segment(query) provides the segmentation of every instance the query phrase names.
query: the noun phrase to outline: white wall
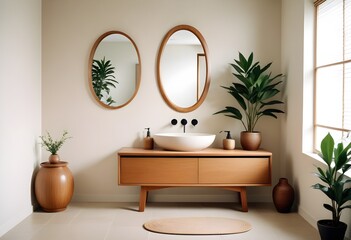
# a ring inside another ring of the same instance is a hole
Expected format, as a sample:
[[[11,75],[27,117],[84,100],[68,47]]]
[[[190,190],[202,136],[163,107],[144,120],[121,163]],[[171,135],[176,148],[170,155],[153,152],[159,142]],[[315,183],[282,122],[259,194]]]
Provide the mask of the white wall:
[[[273,61],[273,74],[280,73],[281,42],[281,0],[275,0],[181,0],[177,1],[165,0],[113,0],[74,0],[43,0],[43,59],[42,63],[43,73],[42,79],[43,131],[48,130],[56,134],[61,133],[66,128],[73,137],[65,144],[60,152],[61,158],[68,161],[75,178],[74,201],[138,201],[138,187],[117,187],[117,150],[123,147],[141,147],[145,127],[150,127],[153,133],[161,131],[181,132],[181,126],[172,127],[169,122],[173,118],[199,119],[199,123],[194,129],[189,126],[188,131],[209,132],[218,134],[214,146],[219,146],[225,136],[217,133],[221,130],[231,130],[237,141],[240,132],[243,128],[238,121],[219,115],[211,115],[215,112],[234,102],[232,98],[220,85],[229,85],[233,79],[229,65],[240,51],[246,55],[253,51],[256,59],[263,64]],[[156,75],[156,56],[163,37],[173,27],[182,24],[192,25],[202,33],[208,44],[211,69],[211,84],[208,96],[200,108],[190,113],[179,113],[170,109],[163,100],[157,86]],[[124,108],[116,110],[105,109],[96,103],[90,92],[88,82],[88,57],[94,42],[103,33],[112,30],[124,31],[134,40],[140,51],[142,68],[140,89],[133,101]],[[224,201],[233,200],[234,196],[229,192],[203,188],[205,189],[164,189],[151,194],[151,200],[160,201]],[[273,175],[274,185],[280,176],[280,148],[281,136],[280,120],[264,119],[257,128],[263,132],[263,148],[273,151],[274,156]],[[248,189],[248,201],[271,201],[271,187]],[[49,155],[44,153],[43,162]]]
[[[41,132],[41,0],[0,0],[0,103],[0,207],[0,236],[6,232],[32,212],[31,188],[33,171],[38,166],[39,156],[36,141]]]
[[[325,218],[331,218],[331,213],[323,208],[323,203],[330,202],[322,192],[312,189],[311,186],[319,181],[313,174],[316,170],[314,165],[323,166],[318,161],[308,155],[312,150],[312,127],[313,85],[313,29],[314,13],[313,0],[282,0],[282,71],[287,74],[287,82],[285,95],[287,103],[287,112],[282,124],[282,140],[284,140],[283,148],[284,162],[281,171],[291,178],[293,185],[297,192],[296,201],[299,213],[314,226],[316,227],[316,221]],[[349,210],[344,210],[342,220],[351,226],[351,216]],[[347,237],[351,236],[349,227],[347,231]]]

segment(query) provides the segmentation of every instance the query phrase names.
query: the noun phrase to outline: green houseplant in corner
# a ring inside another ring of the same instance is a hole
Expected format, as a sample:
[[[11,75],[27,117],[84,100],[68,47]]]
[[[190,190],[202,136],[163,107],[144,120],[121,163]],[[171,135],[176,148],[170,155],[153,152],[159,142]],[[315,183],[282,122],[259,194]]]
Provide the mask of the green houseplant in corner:
[[[241,134],[240,138],[243,149],[248,150],[256,150],[259,148],[261,141],[261,136],[260,132],[255,131],[255,126],[261,117],[266,116],[277,118],[276,113],[285,113],[281,110],[271,106],[284,103],[278,100],[269,100],[280,92],[276,87],[283,81],[275,81],[282,77],[282,73],[272,77],[270,73],[266,73],[272,63],[269,63],[263,67],[261,67],[259,62],[253,62],[253,53],[251,53],[247,59],[239,52],[239,59],[230,65],[235,69],[233,74],[239,82],[233,82],[230,87],[221,86],[229,92],[239,104],[241,111],[236,107],[230,106],[226,106],[224,110],[219,111],[213,114],[222,113],[229,117],[239,120],[243,125],[245,129]]]
[[[328,133],[321,143],[321,151],[320,156],[326,164],[326,168],[324,170],[318,166],[317,169],[316,175],[324,184],[318,183],[312,186],[315,189],[322,191],[330,200],[332,204],[322,204],[326,209],[332,212],[332,219],[327,219],[319,220],[317,223],[320,235],[322,240],[343,240],[347,226],[345,223],[340,221],[341,212],[347,208],[351,208],[351,204],[347,205],[347,202],[351,200],[351,190],[350,185],[346,186],[351,180],[346,178],[345,174],[351,167],[350,161],[351,159],[351,143],[344,147],[343,143],[338,143],[336,147],[333,137]]]

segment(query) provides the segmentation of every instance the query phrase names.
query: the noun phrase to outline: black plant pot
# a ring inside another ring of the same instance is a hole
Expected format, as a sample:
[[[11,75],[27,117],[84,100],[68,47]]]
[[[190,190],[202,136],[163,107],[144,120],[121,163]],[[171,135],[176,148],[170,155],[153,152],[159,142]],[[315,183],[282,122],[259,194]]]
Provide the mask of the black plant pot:
[[[336,226],[333,226],[332,224],[332,220],[328,219],[323,219],[325,220],[319,220],[317,223],[318,228],[321,239],[322,240],[344,240],[344,238],[347,226],[348,225],[343,222],[338,222],[340,223]]]

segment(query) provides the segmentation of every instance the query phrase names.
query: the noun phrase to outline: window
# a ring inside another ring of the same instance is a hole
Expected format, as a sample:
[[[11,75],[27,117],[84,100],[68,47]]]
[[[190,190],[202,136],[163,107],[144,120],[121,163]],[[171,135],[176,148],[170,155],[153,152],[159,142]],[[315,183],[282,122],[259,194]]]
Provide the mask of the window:
[[[316,8],[316,48],[315,71],[315,101],[314,124],[314,148],[318,150],[322,138],[329,132],[333,135],[334,139],[344,140],[349,137],[351,129],[351,0],[320,0],[315,2]]]

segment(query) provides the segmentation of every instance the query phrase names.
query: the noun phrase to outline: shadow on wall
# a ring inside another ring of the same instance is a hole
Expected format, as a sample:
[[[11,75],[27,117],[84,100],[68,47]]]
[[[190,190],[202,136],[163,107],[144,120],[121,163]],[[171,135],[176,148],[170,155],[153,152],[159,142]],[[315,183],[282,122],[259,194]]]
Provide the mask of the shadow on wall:
[[[31,202],[33,209],[33,211],[36,211],[40,209],[40,206],[36,198],[35,193],[35,182],[36,176],[38,172],[40,167],[41,155],[41,147],[39,143],[37,141],[34,146],[34,151],[36,158],[35,162],[33,164],[33,171],[32,175],[30,188],[31,198]]]
[[[127,201],[128,195],[126,198],[124,194],[129,195],[135,195],[139,194],[139,189],[133,187],[128,189],[121,189],[118,185],[118,165],[117,150],[111,153],[85,165],[80,167],[79,170],[72,170],[73,167],[76,168],[78,167],[72,165],[71,170],[73,172],[75,184],[75,188],[73,196],[73,201],[81,202],[96,201],[104,202],[117,201]]]
[[[31,203],[33,208],[33,212],[36,211],[38,211],[40,208],[40,206],[36,198],[35,191],[35,179],[37,174],[39,170],[39,166],[37,163],[34,168],[31,180],[31,198]]]

